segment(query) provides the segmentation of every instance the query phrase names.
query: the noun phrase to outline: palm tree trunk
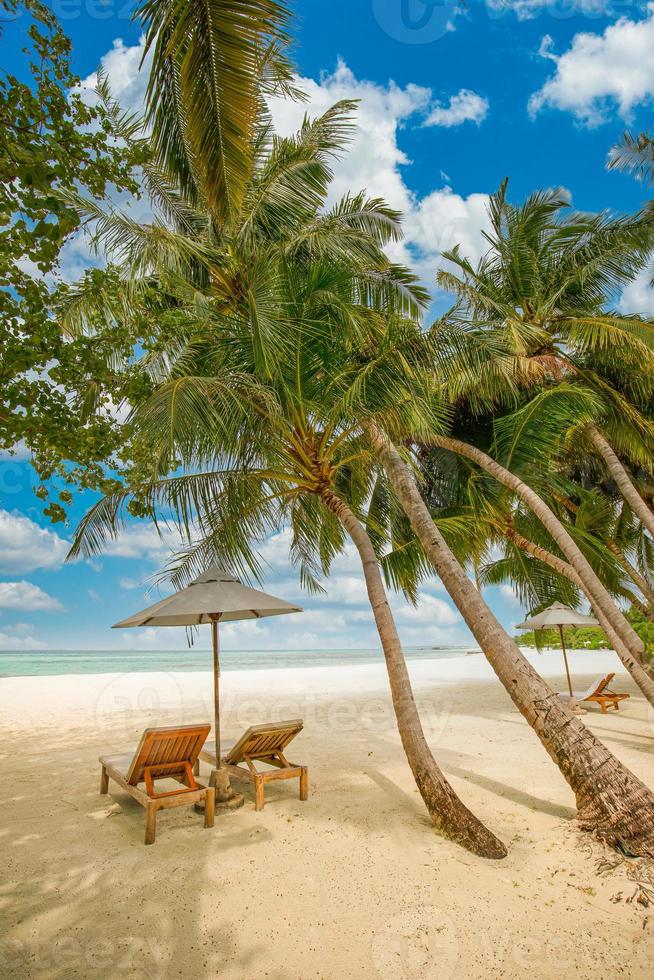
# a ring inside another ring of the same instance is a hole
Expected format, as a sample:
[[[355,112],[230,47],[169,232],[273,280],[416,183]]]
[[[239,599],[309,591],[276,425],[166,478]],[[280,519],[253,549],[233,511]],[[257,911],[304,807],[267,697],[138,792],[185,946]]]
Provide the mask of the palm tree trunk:
[[[409,676],[395,623],[388,602],[376,555],[366,530],[345,502],[328,488],[320,492],[323,502],[345,527],[357,549],[362,563],[367,590],[386,661],[394,710],[402,743],[418,788],[432,820],[440,832],[479,856],[490,858],[504,858],[507,853],[504,844],[489,831],[459,799],[438,766],[426,741],[415,702]]]
[[[614,632],[618,634],[633,658],[642,662],[644,654],[644,644],[614,602],[588,561],[564,526],[544,500],[527,484],[477,447],[449,437],[434,435],[431,440],[435,444],[471,460],[518,496],[539,519],[577,573],[583,585],[583,589],[596,612],[600,611],[606,621],[612,624]]]
[[[619,658],[649,703],[654,707],[654,664],[647,660],[637,661],[632,655],[614,629],[612,623],[605,618],[601,610],[592,609]],[[565,577],[583,591],[583,583],[572,566],[545,549],[521,535],[511,527],[505,531],[507,537],[515,543],[517,547],[541,561],[558,574]]]
[[[654,515],[634,485],[627,470],[618,457],[603,434],[593,425],[588,425],[585,430],[592,444],[603,460],[609,473],[617,486],[622,496],[650,534],[654,539]]]
[[[654,591],[647,581],[625,555],[615,541],[605,540],[606,545],[641,592],[649,601],[650,605],[646,604],[639,596],[629,589],[622,587],[619,594],[625,598],[648,619],[654,621]],[[528,553],[571,581],[583,592],[583,584],[570,564],[556,556],[541,546],[522,536],[511,526],[497,523],[499,530],[518,547]],[[647,666],[646,659],[643,664]]]
[[[418,489],[412,471],[383,432],[370,423],[365,427],[371,443],[428,558],[515,705],[533,729],[575,794],[580,827],[593,831],[602,839],[632,854],[654,856],[654,796],[645,785],[615,758],[610,752],[565,705],[528,662],[517,646],[505,632],[452,553],[438,530]]]

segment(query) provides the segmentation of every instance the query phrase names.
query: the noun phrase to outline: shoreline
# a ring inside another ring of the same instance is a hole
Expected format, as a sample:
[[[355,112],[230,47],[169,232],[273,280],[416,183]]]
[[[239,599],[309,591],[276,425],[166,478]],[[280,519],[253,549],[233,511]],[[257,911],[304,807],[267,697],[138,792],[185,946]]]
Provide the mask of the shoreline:
[[[365,649],[335,650],[326,649],[314,651],[316,660],[330,656],[330,663],[311,663],[305,651],[265,650],[221,651],[221,674],[314,670],[318,669],[349,670],[358,667],[374,667],[384,663],[383,650],[371,651]],[[10,680],[66,677],[74,679],[93,677],[134,674],[211,674],[211,649],[201,651],[206,661],[202,665],[163,667],[149,669],[145,666],[127,670],[117,669],[5,674],[0,672],[0,683]],[[481,649],[469,647],[412,648],[404,648],[406,663],[440,664],[451,662],[486,661]],[[592,660],[600,671],[610,662],[616,667],[616,673],[626,672],[613,650],[608,648],[599,650],[571,649],[567,651],[569,657],[578,658],[578,667],[586,673]],[[520,647],[521,652],[540,673],[545,665],[548,669],[543,676],[560,674],[547,660],[562,656],[558,648],[546,648],[540,652],[532,647]],[[99,654],[129,656],[133,651],[52,651],[0,651],[0,662],[3,656],[40,656],[51,652],[54,657],[69,654]],[[303,654],[303,661],[266,664],[267,653],[291,656],[295,653]],[[231,657],[254,655],[261,658],[260,662],[241,666],[229,662]],[[134,651],[135,658],[151,655],[174,655],[178,651]],[[357,656],[370,654],[364,659],[347,659],[348,655]],[[345,655],[339,660],[339,654]]]
[[[0,726],[28,721],[36,726],[56,723],[64,710],[75,719],[91,721],[95,726],[101,716],[122,714],[135,725],[140,715],[157,724],[158,714],[180,722],[198,721],[198,710],[207,718],[212,718],[212,673],[208,664],[206,670],[117,671],[100,673],[0,676]],[[251,725],[256,723],[256,706],[271,701],[278,714],[286,710],[287,718],[308,710],[317,701],[370,695],[390,699],[386,667],[381,653],[378,662],[221,670],[221,701],[224,714],[237,713],[239,722],[252,716]],[[407,666],[416,697],[425,700],[425,692],[431,692],[430,700],[437,705],[455,689],[471,684],[483,684],[495,689],[513,711],[513,706],[485,657],[481,654],[473,656],[407,659]],[[638,693],[614,651],[569,651],[568,656],[575,689],[585,689],[596,677],[615,671],[616,681],[631,693]],[[539,654],[530,647],[522,650],[538,671],[559,691],[566,690],[562,657],[559,651]]]
[[[211,650],[191,650],[144,651],[127,649],[121,650],[67,651],[0,651],[0,677],[82,676],[92,674],[169,672],[180,673],[203,673],[211,669],[212,659]],[[300,649],[290,651],[279,649],[221,650],[221,671],[230,672],[242,670],[300,669],[307,667],[349,667],[354,665],[375,664],[383,660],[382,649],[361,648],[312,650]],[[467,654],[467,647],[405,647],[406,660],[457,659]]]

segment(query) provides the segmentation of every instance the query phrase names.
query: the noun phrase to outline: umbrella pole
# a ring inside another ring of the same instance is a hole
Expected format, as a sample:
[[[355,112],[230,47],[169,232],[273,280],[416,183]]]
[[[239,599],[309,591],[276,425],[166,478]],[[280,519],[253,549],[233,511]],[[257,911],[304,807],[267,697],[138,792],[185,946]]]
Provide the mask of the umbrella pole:
[[[563,654],[570,698],[570,702],[574,701],[574,695],[573,693],[567,657],[567,653],[564,639],[563,628],[559,623],[559,627],[560,640]]]
[[[214,732],[216,752],[216,760],[217,768],[220,768],[221,764],[220,725],[220,692],[219,642],[219,617],[212,619],[211,625],[212,633],[213,659],[214,699]]]
[[[219,628],[220,614],[211,617],[213,660],[214,696],[214,731],[216,754],[216,768],[211,772],[210,783],[216,790],[216,805],[234,809],[242,805],[244,801],[242,794],[235,793],[231,786],[228,772],[222,765],[220,730],[220,674],[219,651]]]

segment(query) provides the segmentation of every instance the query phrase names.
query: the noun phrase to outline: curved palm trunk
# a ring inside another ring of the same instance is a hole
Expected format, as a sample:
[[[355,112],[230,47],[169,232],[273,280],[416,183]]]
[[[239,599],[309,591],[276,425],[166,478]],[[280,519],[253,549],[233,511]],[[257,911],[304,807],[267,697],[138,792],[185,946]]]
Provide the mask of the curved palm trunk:
[[[419,491],[412,473],[388,438],[373,425],[365,427],[373,446],[428,558],[515,705],[533,729],[575,794],[580,826],[595,833],[609,843],[635,855],[654,856],[654,796],[644,784],[619,762],[579,719],[570,713],[558,696],[537,673],[503,629],[458,562],[439,532]]]
[[[612,624],[613,633],[617,633],[630,653],[637,661],[642,662],[644,654],[644,644],[616,605],[586,558],[564,526],[544,500],[529,486],[487,454],[473,446],[456,439],[434,435],[431,441],[435,444],[471,460],[518,496],[539,519],[575,570],[583,584],[583,590],[597,613],[601,612],[605,620]]]
[[[386,661],[393,704],[402,743],[419,791],[435,826],[447,837],[459,843],[475,854],[488,858],[501,858],[506,856],[506,848],[468,809],[458,797],[437,765],[424,736],[399,638],[373,547],[367,532],[344,501],[330,490],[321,492],[321,499],[347,530],[358,551],[362,563],[367,590]]]
[[[615,541],[608,540],[604,542],[609,550],[613,553],[624,570],[641,592],[649,601],[649,605],[631,590],[624,586],[619,593],[625,598],[648,619],[654,621],[654,591],[647,581],[625,555]],[[583,584],[570,564],[520,534],[511,525],[497,525],[499,530],[519,548],[547,565],[559,574],[567,578],[583,591]],[[648,665],[648,661],[643,661],[644,666]]]
[[[645,660],[641,662],[636,661],[615,631],[610,621],[605,618],[602,612],[594,609],[595,615],[621,661],[647,700],[654,706],[654,664]],[[517,547],[541,561],[557,573],[567,578],[574,584],[583,591],[583,584],[572,566],[545,549],[521,535],[510,527],[506,532],[507,537],[515,543]]]
[[[589,425],[585,430],[592,444],[603,460],[609,473],[616,484],[622,496],[650,534],[654,539],[654,515],[634,485],[627,470],[618,457],[603,434],[593,425]]]

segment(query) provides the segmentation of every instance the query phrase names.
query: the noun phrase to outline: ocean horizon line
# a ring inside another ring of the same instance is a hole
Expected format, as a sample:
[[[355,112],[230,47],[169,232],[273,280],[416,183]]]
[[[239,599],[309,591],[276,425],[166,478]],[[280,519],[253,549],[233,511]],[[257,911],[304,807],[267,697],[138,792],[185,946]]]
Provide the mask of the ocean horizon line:
[[[50,676],[99,673],[143,673],[156,671],[177,672],[203,672],[211,669],[211,650],[192,647],[164,650],[114,649],[97,650],[51,649],[12,651],[0,651],[0,677],[25,676]],[[318,648],[310,649],[306,647],[293,649],[284,647],[275,649],[221,650],[220,661],[222,670],[252,670],[296,668],[322,666],[344,666],[376,662],[382,654],[381,647]],[[425,645],[405,648],[405,656],[411,660],[424,660],[464,656],[472,645]]]

